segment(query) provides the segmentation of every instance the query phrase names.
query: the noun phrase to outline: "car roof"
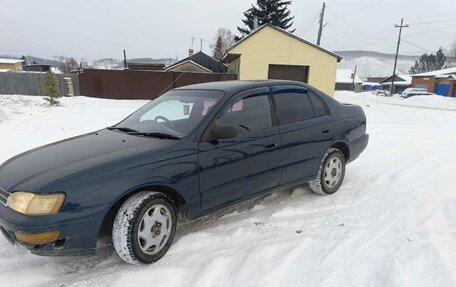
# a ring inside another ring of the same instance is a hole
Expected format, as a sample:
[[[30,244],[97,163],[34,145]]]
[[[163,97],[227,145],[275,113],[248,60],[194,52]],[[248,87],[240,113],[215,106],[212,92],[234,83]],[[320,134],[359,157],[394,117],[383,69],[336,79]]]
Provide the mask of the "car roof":
[[[307,85],[301,82],[285,80],[265,80],[243,81],[238,80],[234,81],[224,81],[210,82],[191,85],[180,87],[173,90],[218,90],[226,92],[228,94],[232,94],[241,91],[249,89],[281,85],[297,85],[307,87]]]

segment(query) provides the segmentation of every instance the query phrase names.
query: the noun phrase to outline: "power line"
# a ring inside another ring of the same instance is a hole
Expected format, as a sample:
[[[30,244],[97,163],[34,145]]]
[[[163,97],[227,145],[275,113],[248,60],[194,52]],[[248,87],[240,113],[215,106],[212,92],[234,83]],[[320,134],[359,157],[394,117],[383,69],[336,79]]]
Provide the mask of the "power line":
[[[449,19],[445,20],[437,21],[424,22],[410,23],[410,25],[425,25],[430,24],[441,23],[456,22],[456,19]]]
[[[410,45],[422,50],[426,52],[432,52],[432,50],[427,49],[413,43],[403,38],[402,40]]]
[[[301,29],[301,31],[297,34],[301,34],[306,33],[309,29],[309,28],[313,27],[311,26],[317,22],[314,22],[318,19],[318,15],[316,15],[305,27]]]
[[[355,13],[359,11],[364,10],[368,8],[370,8],[385,1],[386,0],[379,0],[375,1],[367,5],[360,7],[345,14],[344,17],[346,17]]]
[[[420,32],[407,35],[407,37],[411,37],[427,33],[436,31],[437,30],[445,29],[446,28],[455,27],[456,25],[456,24],[454,24],[450,25],[441,27],[437,27],[432,29]]]
[[[424,18],[429,18],[443,16],[450,15],[454,15],[454,12],[450,12],[446,13],[436,14],[431,15],[421,16],[412,16],[406,17],[412,19],[421,18],[419,19]]]
[[[314,17],[310,18],[297,28],[297,30],[296,30],[298,34],[302,33],[318,19],[319,15],[318,12]]]
[[[363,35],[363,36],[368,37],[374,39],[381,39],[369,34],[368,34],[362,31],[355,27],[340,16],[336,13],[327,5],[326,4],[326,8],[335,16],[342,22],[344,23],[353,30]]]

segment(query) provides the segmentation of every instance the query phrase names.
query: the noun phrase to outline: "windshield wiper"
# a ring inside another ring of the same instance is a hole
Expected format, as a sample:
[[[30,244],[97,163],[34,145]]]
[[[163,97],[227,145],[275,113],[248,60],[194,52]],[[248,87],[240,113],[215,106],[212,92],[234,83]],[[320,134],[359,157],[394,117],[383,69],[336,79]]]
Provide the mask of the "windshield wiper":
[[[180,140],[181,138],[177,136],[170,134],[158,132],[129,132],[128,134],[132,135],[136,135],[148,137],[154,137],[163,139],[167,138],[166,139]]]
[[[118,130],[123,132],[130,133],[139,132],[135,130],[127,127],[122,127],[110,126],[112,127],[107,127],[108,130]]]

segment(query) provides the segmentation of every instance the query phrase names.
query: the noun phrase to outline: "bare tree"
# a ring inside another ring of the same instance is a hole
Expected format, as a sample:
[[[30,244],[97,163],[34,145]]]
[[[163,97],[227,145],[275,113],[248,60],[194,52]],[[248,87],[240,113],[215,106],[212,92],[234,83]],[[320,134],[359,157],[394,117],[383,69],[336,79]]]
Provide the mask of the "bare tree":
[[[447,65],[452,67],[456,67],[456,40],[455,40],[452,45],[450,49],[447,52]]]
[[[234,36],[230,30],[228,29],[222,28],[218,28],[212,44],[211,43],[211,48],[213,53],[213,57],[218,60],[220,60],[226,52],[230,46],[234,45]]]

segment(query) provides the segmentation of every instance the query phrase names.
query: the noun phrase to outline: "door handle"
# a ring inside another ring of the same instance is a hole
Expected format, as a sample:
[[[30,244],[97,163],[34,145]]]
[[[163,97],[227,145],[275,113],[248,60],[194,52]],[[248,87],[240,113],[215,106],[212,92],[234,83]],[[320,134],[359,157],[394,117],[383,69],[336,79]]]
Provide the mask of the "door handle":
[[[273,148],[277,146],[277,143],[269,143],[271,144],[266,144],[265,147],[267,149]]]
[[[322,129],[321,132],[325,134],[330,132],[330,129]]]

